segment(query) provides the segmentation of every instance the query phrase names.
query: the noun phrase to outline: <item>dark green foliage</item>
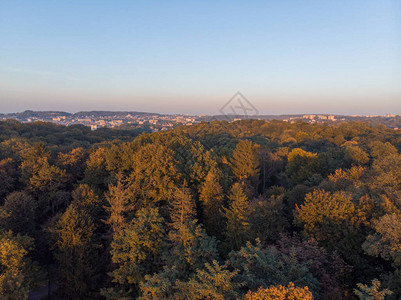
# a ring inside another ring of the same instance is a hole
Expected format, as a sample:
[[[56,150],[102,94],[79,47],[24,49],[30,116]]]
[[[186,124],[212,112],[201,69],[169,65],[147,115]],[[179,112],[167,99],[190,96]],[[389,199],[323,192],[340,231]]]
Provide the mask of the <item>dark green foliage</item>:
[[[237,252],[230,253],[229,263],[231,267],[239,270],[238,276],[238,281],[244,283],[243,291],[256,290],[260,287],[267,287],[279,284],[287,286],[289,282],[293,282],[297,286],[308,286],[314,293],[318,293],[320,289],[320,285],[318,279],[314,277],[310,270],[311,262],[309,261],[300,262],[297,257],[295,249],[290,249],[289,254],[281,253],[274,247],[262,248],[258,239],[255,246],[249,242]]]
[[[32,197],[28,194],[24,192],[13,192],[7,196],[4,205],[0,209],[0,226],[15,233],[32,236],[35,231],[36,222],[35,224],[36,211],[37,205]]]

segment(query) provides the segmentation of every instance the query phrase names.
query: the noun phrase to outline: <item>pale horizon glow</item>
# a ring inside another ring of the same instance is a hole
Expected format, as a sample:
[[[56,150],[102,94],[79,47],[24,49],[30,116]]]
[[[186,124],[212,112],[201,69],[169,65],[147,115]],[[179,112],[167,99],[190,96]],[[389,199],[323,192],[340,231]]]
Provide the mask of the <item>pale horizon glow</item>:
[[[85,1],[33,1],[5,0],[0,2],[0,113],[29,110],[57,110],[71,112],[91,110],[138,111],[162,113],[215,114],[237,91],[241,91],[258,110],[260,114],[296,114],[325,113],[349,115],[362,114],[401,114],[401,1],[366,1],[254,1],[247,3],[240,1],[205,1],[194,3],[183,1],[148,1],[144,2],[91,0]]]

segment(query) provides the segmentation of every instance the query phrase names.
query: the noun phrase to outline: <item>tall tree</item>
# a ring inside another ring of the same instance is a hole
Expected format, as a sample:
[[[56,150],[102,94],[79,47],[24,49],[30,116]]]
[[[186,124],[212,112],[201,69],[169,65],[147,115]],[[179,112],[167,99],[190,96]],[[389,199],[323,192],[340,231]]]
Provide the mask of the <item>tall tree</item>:
[[[113,299],[125,297],[134,297],[138,296],[138,292],[139,284],[143,281],[146,274],[152,274],[158,271],[158,267],[160,263],[160,257],[163,244],[164,233],[164,222],[157,208],[142,208],[137,212],[135,217],[130,224],[128,224],[121,229],[115,232],[114,239],[111,245],[111,251],[112,261],[117,267],[114,271],[110,273],[116,286],[112,288],[102,290],[102,294],[109,299]]]
[[[240,184],[236,182],[232,187],[229,196],[229,204],[228,208],[223,209],[226,220],[227,220],[225,233],[226,239],[227,244],[230,249],[238,250],[247,240],[249,236],[250,225],[249,220],[249,209],[248,200]]]
[[[128,191],[125,183],[121,173],[117,174],[117,183],[114,185],[110,184],[108,193],[106,195],[106,200],[108,205],[104,207],[108,215],[105,223],[110,226],[112,235],[117,232],[121,230],[126,221],[127,213],[133,210],[133,205],[129,204],[130,199],[130,195]]]
[[[176,183],[179,177],[176,167],[176,161],[174,160],[172,151],[164,146],[157,144],[148,144],[141,147],[134,155],[132,159],[132,168],[133,170],[129,177],[130,184],[129,187],[133,195],[138,201],[139,205],[147,205],[154,202],[166,201],[170,200],[172,196],[172,192],[176,186]]]
[[[208,234],[220,238],[222,238],[221,224],[223,223],[224,217],[221,212],[223,205],[223,189],[219,183],[217,175],[212,171],[210,171],[207,176],[200,189],[200,193],[199,198],[202,205],[203,213],[203,223]]]
[[[192,197],[190,189],[187,186],[185,181],[181,188],[176,188],[174,195],[169,208],[171,221],[170,226],[174,229],[178,229],[186,223],[191,222],[195,219],[196,212],[196,208],[195,203]]]
[[[95,234],[95,225],[91,214],[86,210],[73,203],[68,207],[66,211],[57,222],[52,230],[55,242],[55,250],[54,254],[58,263],[59,277],[59,292],[65,297],[72,299],[82,299],[93,296],[97,287],[96,283],[98,279],[97,269],[101,264],[99,260],[99,252],[100,245]]]
[[[259,163],[259,158],[258,151],[260,146],[248,140],[241,140],[237,145],[233,153],[231,161],[231,165],[233,174],[238,181],[248,181],[256,187],[259,177],[259,170],[260,172]]]

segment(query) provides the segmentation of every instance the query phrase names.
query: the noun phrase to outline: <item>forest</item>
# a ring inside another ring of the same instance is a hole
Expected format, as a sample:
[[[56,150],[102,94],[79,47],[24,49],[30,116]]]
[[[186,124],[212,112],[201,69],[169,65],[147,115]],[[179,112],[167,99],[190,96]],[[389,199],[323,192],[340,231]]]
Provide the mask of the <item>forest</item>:
[[[47,285],[53,299],[375,299],[401,299],[401,130],[360,122],[347,122],[339,124],[311,124],[301,121],[292,123],[280,121],[243,120],[229,123],[225,121],[204,122],[155,133],[113,129],[91,130],[84,126],[63,126],[40,122],[24,124],[13,121],[0,122],[0,299],[27,299],[30,292]]]

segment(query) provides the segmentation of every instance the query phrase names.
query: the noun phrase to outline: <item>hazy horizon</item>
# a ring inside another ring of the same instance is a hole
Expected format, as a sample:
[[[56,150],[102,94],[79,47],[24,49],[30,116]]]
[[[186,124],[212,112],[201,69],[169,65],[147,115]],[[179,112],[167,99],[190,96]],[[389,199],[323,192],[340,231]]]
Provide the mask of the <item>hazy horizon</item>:
[[[270,115],[291,114],[315,114],[368,115],[401,114],[401,1],[306,1],[290,4],[279,1],[245,3],[238,1],[188,3],[183,1],[134,3],[130,1],[71,1],[65,2],[43,1],[5,1],[0,2],[0,112],[5,113],[33,110],[47,111],[52,110],[73,112],[93,110],[138,111],[173,114],[216,114],[238,90],[257,108],[260,114]]]

